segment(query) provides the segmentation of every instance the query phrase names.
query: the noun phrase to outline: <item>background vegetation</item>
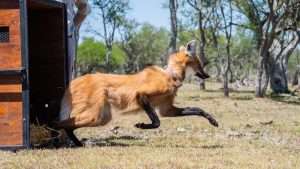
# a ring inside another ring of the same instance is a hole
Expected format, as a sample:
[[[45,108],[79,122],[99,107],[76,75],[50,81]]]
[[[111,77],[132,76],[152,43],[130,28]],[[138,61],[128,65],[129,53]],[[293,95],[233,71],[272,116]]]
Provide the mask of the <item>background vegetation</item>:
[[[196,39],[198,43],[198,54],[204,67],[212,76],[211,81],[222,82],[224,95],[228,97],[230,90],[227,84],[234,82],[243,85],[252,85],[257,97],[264,97],[269,86],[273,93],[290,93],[287,82],[292,82],[297,86],[299,75],[299,58],[300,48],[296,46],[300,40],[300,2],[296,0],[273,0],[269,1],[259,0],[215,0],[211,1],[201,0],[173,0],[165,1],[163,8],[170,11],[170,31],[163,28],[158,28],[148,23],[139,23],[133,18],[128,18],[126,14],[131,10],[129,0],[91,0],[94,10],[92,17],[102,22],[91,22],[100,23],[96,29],[92,25],[85,30],[95,35],[101,41],[96,41],[92,38],[84,38],[78,49],[78,63],[77,70],[79,75],[97,71],[116,73],[134,73],[139,71],[149,64],[154,64],[165,67],[169,55],[177,51],[180,45],[184,45],[192,39]],[[200,82],[200,89],[205,89],[205,82],[201,79],[194,79]],[[186,80],[191,81],[191,77]]]

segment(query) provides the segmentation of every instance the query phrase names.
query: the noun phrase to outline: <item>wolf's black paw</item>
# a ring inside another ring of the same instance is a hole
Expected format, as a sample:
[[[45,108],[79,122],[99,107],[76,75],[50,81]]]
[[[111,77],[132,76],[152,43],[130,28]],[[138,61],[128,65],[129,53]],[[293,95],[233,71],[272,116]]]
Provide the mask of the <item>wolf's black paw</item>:
[[[143,123],[139,123],[135,124],[135,126],[136,128],[145,129],[145,124]]]
[[[219,125],[217,121],[211,116],[213,115],[210,115],[206,118],[209,120],[210,124],[216,127],[220,126]]]

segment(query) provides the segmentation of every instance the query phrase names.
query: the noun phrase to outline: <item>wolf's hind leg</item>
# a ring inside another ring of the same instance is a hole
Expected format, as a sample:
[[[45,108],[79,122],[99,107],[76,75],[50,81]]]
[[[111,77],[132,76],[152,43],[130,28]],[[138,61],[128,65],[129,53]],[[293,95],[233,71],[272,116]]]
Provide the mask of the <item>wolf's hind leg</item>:
[[[78,139],[75,135],[74,133],[74,129],[64,129],[66,132],[68,136],[73,142],[75,145],[75,146],[79,147],[83,147],[83,145]]]

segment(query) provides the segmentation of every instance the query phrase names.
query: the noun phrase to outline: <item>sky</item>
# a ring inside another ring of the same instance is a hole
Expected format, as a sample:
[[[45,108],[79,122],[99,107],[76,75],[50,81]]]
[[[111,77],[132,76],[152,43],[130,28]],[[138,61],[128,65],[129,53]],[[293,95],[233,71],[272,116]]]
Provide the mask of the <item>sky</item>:
[[[170,23],[169,19],[170,15],[169,10],[166,8],[161,8],[163,7],[163,3],[167,1],[165,0],[131,0],[132,11],[130,12],[130,16],[137,19],[140,22],[148,22],[153,25],[157,27],[164,27],[168,29],[170,29]]]
[[[128,13],[127,19],[136,19],[139,23],[147,22],[157,27],[163,27],[169,30],[170,30],[170,20],[169,22],[170,15],[169,11],[167,8],[163,8],[163,3],[168,1],[164,0],[130,0],[130,5],[131,9]],[[82,37],[90,37],[95,36],[91,34],[86,32],[85,31],[87,24],[83,24],[80,34],[81,40],[80,38],[80,42],[82,41]],[[95,24],[91,16],[89,15],[87,19],[87,22],[91,25]],[[95,39],[100,40],[97,36]],[[92,15],[94,11],[95,12],[96,11],[92,10]]]

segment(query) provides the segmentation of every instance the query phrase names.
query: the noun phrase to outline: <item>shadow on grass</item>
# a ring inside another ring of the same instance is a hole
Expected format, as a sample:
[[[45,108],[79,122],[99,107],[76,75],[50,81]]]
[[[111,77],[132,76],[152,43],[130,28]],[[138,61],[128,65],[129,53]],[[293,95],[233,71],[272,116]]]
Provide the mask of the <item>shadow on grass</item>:
[[[195,101],[204,100],[209,100],[219,98],[216,96],[207,96],[203,97],[197,96],[189,96],[184,98],[186,98],[186,99]]]
[[[245,100],[245,101],[249,100],[253,100],[255,97],[255,95],[250,92],[236,92],[234,93],[230,92],[229,95],[230,97],[228,98],[235,100],[241,100],[241,101]],[[197,101],[202,100],[210,100],[220,98],[221,98],[223,97],[218,95],[206,96],[202,97],[197,95],[198,96],[189,96],[185,97],[186,99],[191,100]]]
[[[246,93],[250,94],[251,93],[255,93],[255,91],[253,90],[239,90],[241,91],[237,90],[231,90],[228,92],[233,93]],[[214,93],[224,92],[223,91],[223,89],[207,89],[203,92]]]
[[[205,145],[201,146],[201,148],[206,149],[215,149],[222,148],[225,146],[218,144],[214,144],[216,145]]]
[[[84,138],[80,141],[83,142],[84,142],[86,146],[92,146],[109,147],[116,147],[114,146],[123,147],[127,147],[133,145],[135,141],[142,140],[142,138],[131,136],[109,136],[111,137],[103,138],[92,138],[88,139]]]
[[[141,138],[132,136],[128,136],[127,135],[123,136],[112,136],[105,138],[83,138],[79,141],[85,145],[85,147],[97,146],[102,147],[127,147],[132,145],[136,145],[136,141],[141,140],[143,139]],[[40,146],[31,146],[32,149],[48,149],[67,148],[79,148],[81,147],[77,147],[72,144],[72,141],[67,138],[57,143],[56,144],[53,140],[48,142]]]
[[[206,97],[201,97],[201,100],[208,100],[217,99],[219,97],[217,96],[213,97],[215,96],[204,96]]]
[[[286,97],[278,96],[277,96],[272,95],[268,96],[268,98],[274,101],[288,104],[296,105],[300,105],[300,99]]]
[[[184,97],[190,100],[196,100],[197,101],[201,98],[198,96],[186,96],[188,97]]]
[[[230,98],[234,100],[243,100],[241,101],[246,100],[253,100],[254,99],[254,95],[231,95]]]
[[[222,90],[217,90],[219,89],[215,90],[217,89],[207,89],[203,92],[216,93],[222,92]]]
[[[143,139],[139,137],[129,136],[109,136],[111,137],[103,138],[85,138],[81,139],[81,142],[84,143],[85,147],[124,147],[135,146],[146,147],[148,144]],[[160,148],[160,147],[164,148],[168,147],[181,148],[190,148],[211,149],[217,149],[224,148],[224,146],[220,144],[203,145],[195,146],[189,146],[177,144],[172,145],[168,144],[162,145],[154,145],[150,143],[149,145],[152,147]],[[80,148],[82,147],[77,147],[72,144],[70,140],[67,140],[63,142],[58,143],[60,144],[55,146],[52,142],[47,145],[37,147],[33,147],[33,149],[47,149],[68,148]]]
[[[118,136],[120,137],[113,136],[109,136],[111,137],[104,138],[90,139],[89,141],[94,144],[87,145],[86,143],[88,142],[85,142],[86,146],[90,146],[109,147],[122,147],[137,146],[144,147],[148,145],[148,144],[143,138],[130,136]],[[186,148],[193,148],[212,149],[216,149],[223,148],[224,146],[220,144],[216,143],[218,144],[205,145],[195,146],[175,145],[166,144],[164,145],[157,145],[149,143],[150,146],[159,148],[160,147],[167,147]],[[82,142],[84,142],[83,139]],[[143,142],[138,142],[141,141]]]
[[[167,147],[182,148],[195,148],[210,149],[215,149],[224,148],[224,146],[219,144],[212,144],[214,145],[209,145],[193,146],[177,145],[156,145],[152,147],[156,147],[158,148],[162,147],[164,148]]]

